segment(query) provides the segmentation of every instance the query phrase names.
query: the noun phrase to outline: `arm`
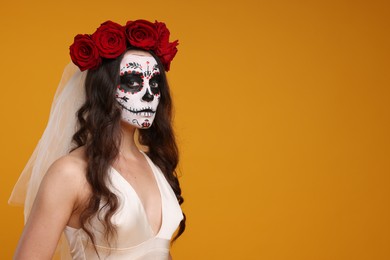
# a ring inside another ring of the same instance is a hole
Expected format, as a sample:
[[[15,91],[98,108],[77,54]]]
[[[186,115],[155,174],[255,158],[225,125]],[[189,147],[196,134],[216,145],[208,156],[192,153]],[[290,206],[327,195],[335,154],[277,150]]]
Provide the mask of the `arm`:
[[[14,259],[20,260],[27,259],[31,260],[40,259],[52,259],[54,253],[59,239],[73,212],[78,200],[78,191],[80,188],[80,168],[68,158],[61,158],[50,167],[41,184],[25,227],[21,237],[15,254]]]

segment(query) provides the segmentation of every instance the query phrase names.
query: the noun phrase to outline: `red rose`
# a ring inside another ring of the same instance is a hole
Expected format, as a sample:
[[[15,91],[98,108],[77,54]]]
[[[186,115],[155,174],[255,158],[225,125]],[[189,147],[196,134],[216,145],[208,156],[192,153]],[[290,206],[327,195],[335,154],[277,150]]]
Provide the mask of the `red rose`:
[[[124,32],[124,28],[120,25],[111,21],[107,21],[101,25],[91,37],[95,43],[99,51],[100,56],[104,58],[115,58],[121,55],[126,49],[126,37]]]
[[[127,22],[125,29],[126,36],[129,42],[132,46],[137,47],[148,50],[155,48],[158,40],[158,36],[155,25],[149,21],[143,20],[137,20],[135,21],[131,21]]]
[[[155,24],[158,36],[158,42],[161,43],[168,43],[169,41],[169,39],[170,33],[165,24],[165,23],[155,21]]]
[[[175,56],[177,52],[177,50],[178,40],[175,41],[171,43],[160,44],[156,51],[156,54],[160,59],[165,69],[165,71],[169,71],[171,62]]]
[[[166,71],[169,71],[170,67],[170,62],[172,61],[175,56],[177,52],[177,50],[176,46],[178,45],[178,41],[175,41],[171,43],[169,41],[170,33],[165,24],[165,23],[155,21],[155,24],[158,35],[158,40],[157,47],[155,51],[156,54],[160,59]]]
[[[95,44],[92,40],[89,35],[86,34],[82,35],[80,34],[75,36],[74,43],[70,47],[70,55],[73,63],[79,67],[81,71],[89,69],[96,69],[101,63],[101,59],[99,55],[99,52]]]

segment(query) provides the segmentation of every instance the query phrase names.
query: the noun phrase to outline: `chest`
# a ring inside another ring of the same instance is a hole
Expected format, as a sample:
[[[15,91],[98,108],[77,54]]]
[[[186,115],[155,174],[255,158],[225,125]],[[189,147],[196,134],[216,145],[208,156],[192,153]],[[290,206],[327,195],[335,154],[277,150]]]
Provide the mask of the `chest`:
[[[115,170],[114,174],[117,174],[120,181],[123,181],[124,189],[133,194],[133,198],[132,200],[140,204],[141,210],[145,215],[148,223],[154,235],[157,234],[161,226],[162,220],[162,198],[160,189],[155,172],[153,170],[152,166],[146,160],[135,163],[119,164],[117,166],[120,170]]]

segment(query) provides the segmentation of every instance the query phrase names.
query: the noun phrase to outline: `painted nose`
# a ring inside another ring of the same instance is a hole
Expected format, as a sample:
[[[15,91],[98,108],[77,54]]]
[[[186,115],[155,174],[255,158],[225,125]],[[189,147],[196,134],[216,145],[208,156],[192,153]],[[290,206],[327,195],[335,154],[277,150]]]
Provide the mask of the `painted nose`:
[[[152,95],[149,91],[149,89],[147,89],[143,97],[142,98],[143,101],[149,102],[153,101],[154,97],[154,95]]]

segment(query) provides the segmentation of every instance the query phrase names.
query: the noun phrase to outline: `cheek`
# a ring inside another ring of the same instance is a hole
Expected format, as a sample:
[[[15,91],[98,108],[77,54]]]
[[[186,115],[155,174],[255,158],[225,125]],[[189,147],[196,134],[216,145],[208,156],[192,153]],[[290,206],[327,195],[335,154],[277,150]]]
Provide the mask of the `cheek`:
[[[119,85],[118,84],[116,91],[117,94],[116,95],[118,98],[118,94],[123,93],[125,93],[125,90]]]
[[[142,89],[138,91],[130,92],[132,91],[127,91],[124,89],[119,85],[118,84],[116,91],[116,96],[117,100],[119,100],[127,102],[135,99],[137,95],[138,97]]]
[[[159,103],[161,99],[161,93],[160,92],[152,95],[154,95],[154,98],[155,102]]]
[[[160,99],[161,95],[161,90],[159,87],[156,92],[156,90],[153,91],[151,90],[152,93],[155,97]]]

